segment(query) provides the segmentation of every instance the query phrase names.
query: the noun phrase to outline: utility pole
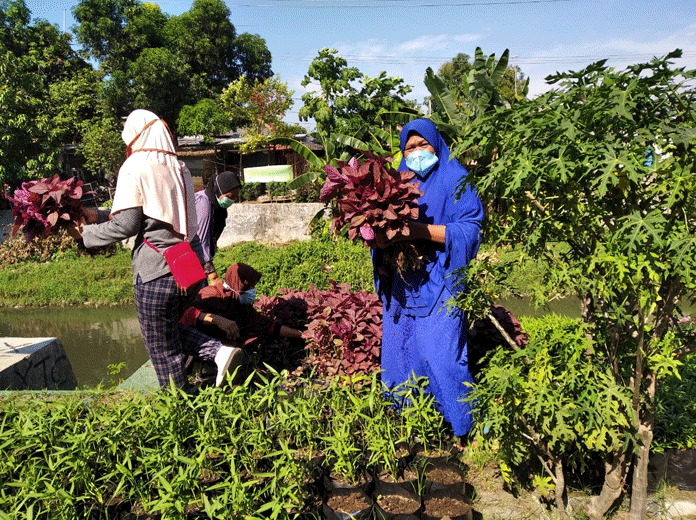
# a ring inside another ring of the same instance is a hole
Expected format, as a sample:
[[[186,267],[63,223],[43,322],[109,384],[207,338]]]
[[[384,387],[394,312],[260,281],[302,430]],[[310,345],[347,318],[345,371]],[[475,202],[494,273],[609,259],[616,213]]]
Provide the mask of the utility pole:
[[[66,29],[66,11],[64,8],[63,13],[63,32],[65,35]]]
[[[515,100],[517,97],[517,67],[516,62],[513,61],[514,84],[514,88]],[[514,60],[518,58],[519,58],[518,54],[511,57]]]

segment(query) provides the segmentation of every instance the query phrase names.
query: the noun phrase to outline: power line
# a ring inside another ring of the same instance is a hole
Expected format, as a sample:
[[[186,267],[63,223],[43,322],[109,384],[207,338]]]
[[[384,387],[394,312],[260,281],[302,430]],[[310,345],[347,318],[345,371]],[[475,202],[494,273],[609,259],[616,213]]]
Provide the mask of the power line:
[[[414,3],[409,0],[370,0],[370,3],[357,3],[365,0],[276,0],[272,3],[249,2],[235,3],[226,2],[227,7],[233,7],[270,8],[275,9],[282,7],[327,9],[346,9],[359,8],[380,9],[384,8],[389,9],[400,6],[405,6],[417,8],[422,7],[436,7],[440,8],[455,7],[469,7],[503,5],[518,5],[563,3],[572,2],[577,0],[488,0],[480,2],[471,1],[465,2],[458,0],[448,3],[443,1]],[[165,0],[154,2],[163,5],[192,5],[192,2],[174,1]]]
[[[611,54],[592,55],[544,56],[519,56],[515,58],[516,64],[536,65],[552,63],[579,63],[599,61],[603,59],[620,61],[649,60],[666,53],[609,53]],[[366,55],[340,54],[344,59],[362,63],[373,63],[379,65],[395,65],[419,63],[426,64],[451,61],[454,56],[415,56],[411,55],[402,57],[396,56],[385,56],[384,54]],[[316,55],[302,54],[275,54],[273,57],[274,61],[279,60],[310,62],[317,57]],[[682,58],[689,58],[696,57],[696,51],[682,52]]]

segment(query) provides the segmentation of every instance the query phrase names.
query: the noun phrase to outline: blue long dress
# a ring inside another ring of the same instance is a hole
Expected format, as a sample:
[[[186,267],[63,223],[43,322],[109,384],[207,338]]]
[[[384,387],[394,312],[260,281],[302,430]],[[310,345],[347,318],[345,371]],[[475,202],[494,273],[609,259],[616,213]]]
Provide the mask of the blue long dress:
[[[423,240],[417,242],[419,249],[426,254],[426,266],[421,270],[383,276],[378,271],[382,263],[382,251],[374,250],[373,258],[376,289],[383,302],[383,328],[381,362],[382,380],[389,389],[407,381],[412,374],[430,379],[428,389],[436,399],[437,405],[457,436],[464,436],[471,428],[470,406],[460,401],[470,389],[464,384],[473,382],[468,366],[466,317],[458,310],[447,311],[446,304],[448,299],[462,289],[451,274],[474,258],[479,247],[481,223],[484,214],[481,202],[475,191],[469,186],[459,199],[455,199],[459,184],[468,173],[455,159],[450,160],[450,151],[434,124],[427,120],[419,119],[405,125],[400,135],[402,154],[410,132],[417,132],[432,145],[439,160],[434,169],[424,178],[415,177],[424,193],[419,199],[419,221],[427,224],[446,225],[445,245]],[[402,159],[400,170],[408,169]]]

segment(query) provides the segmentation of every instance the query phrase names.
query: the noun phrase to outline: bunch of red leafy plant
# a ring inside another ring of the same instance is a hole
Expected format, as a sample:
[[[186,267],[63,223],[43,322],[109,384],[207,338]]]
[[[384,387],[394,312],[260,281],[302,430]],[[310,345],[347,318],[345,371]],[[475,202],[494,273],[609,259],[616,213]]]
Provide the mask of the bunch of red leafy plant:
[[[305,329],[303,336],[306,342],[305,351],[306,356],[302,364],[314,368],[317,374],[326,377],[359,374],[370,374],[379,369],[382,334],[382,305],[376,294],[365,292],[350,292],[348,285],[331,281],[332,287],[329,291],[312,288],[307,291],[283,289],[280,295],[271,297],[261,296],[255,305],[260,312],[273,317],[285,325],[299,329]],[[502,328],[511,341],[520,346],[527,345],[528,336],[522,329],[521,324],[509,310],[501,306],[492,306],[488,316],[473,322],[468,332],[468,359],[471,372],[475,376],[480,372],[487,354],[500,345],[510,345],[492,319]],[[281,355],[288,355],[281,345]],[[295,358],[293,364],[298,366],[299,360]]]
[[[14,197],[6,197],[12,204],[12,215],[14,224],[12,232],[12,237],[21,229],[28,244],[36,237],[44,238],[56,233],[70,224],[79,220],[82,215],[82,196],[91,192],[84,193],[82,187],[83,181],[73,178],[63,181],[56,174],[54,177],[22,183],[21,189],[15,190]]]
[[[368,157],[361,165],[355,157],[347,162],[339,162],[339,169],[327,164],[325,168],[327,178],[321,191],[320,200],[325,203],[336,200],[336,214],[331,223],[331,230],[337,234],[347,225],[349,239],[355,242],[360,239],[368,246],[373,247],[377,244],[376,233],[382,234],[387,240],[409,237],[410,233],[409,222],[418,217],[417,199],[423,194],[419,189],[419,182],[411,182],[415,174],[409,170],[399,171],[392,168],[390,160],[376,156],[368,152],[362,152]],[[417,269],[422,265],[420,255],[414,250],[407,252],[413,245],[409,243],[396,242],[386,256],[390,257],[392,266],[401,269]]]

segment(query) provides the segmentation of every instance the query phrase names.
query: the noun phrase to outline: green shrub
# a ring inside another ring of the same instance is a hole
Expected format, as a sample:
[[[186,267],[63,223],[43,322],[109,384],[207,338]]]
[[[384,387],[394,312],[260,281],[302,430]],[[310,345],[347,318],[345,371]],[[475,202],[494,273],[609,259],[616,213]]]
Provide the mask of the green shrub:
[[[266,187],[265,183],[243,183],[240,191],[240,195],[243,201],[255,201],[262,195],[266,192]]]
[[[479,434],[500,447],[499,456],[507,463],[518,465],[530,461],[543,460],[547,474],[539,480],[556,480],[558,465],[570,470],[584,468],[593,454],[609,451],[630,441],[619,432],[630,423],[631,393],[627,388],[616,384],[609,373],[608,364],[601,351],[587,340],[585,326],[578,320],[552,314],[539,318],[520,318],[523,328],[529,335],[528,344],[514,351],[508,346],[499,347],[490,358],[468,399],[474,402]]]
[[[343,471],[368,468],[370,447],[379,446],[381,456],[396,458],[396,442],[402,440],[415,444],[415,434],[426,449],[452,437],[444,427],[429,431],[433,436],[422,436],[425,431],[412,422],[437,424],[442,422],[432,399],[418,401],[413,415],[396,415],[382,398],[382,387],[376,377],[336,381],[321,386],[311,379],[291,380],[282,375],[272,374],[267,378],[259,375],[223,391],[214,387],[204,388],[196,398],[190,398],[173,388],[147,395],[136,393],[80,392],[49,396],[0,395],[0,444],[3,448],[3,462],[0,466],[0,519],[120,518],[131,515],[179,519],[194,518],[318,518],[321,497],[317,496],[316,471],[328,470],[336,462]],[[328,455],[320,467],[314,458],[319,449]]]
[[[651,448],[658,452],[668,448],[675,449],[696,448],[696,354],[691,354],[682,360],[683,365],[679,369],[679,376],[673,375],[666,378],[658,384],[656,395],[655,424],[655,437]]]
[[[274,198],[286,195],[289,193],[289,188],[288,190],[287,182],[278,182],[275,181],[266,183],[266,190],[269,195]]]
[[[322,185],[321,183],[314,181],[304,185],[300,187],[295,190],[294,195],[293,201],[298,203],[313,202],[320,202],[320,196]]]

